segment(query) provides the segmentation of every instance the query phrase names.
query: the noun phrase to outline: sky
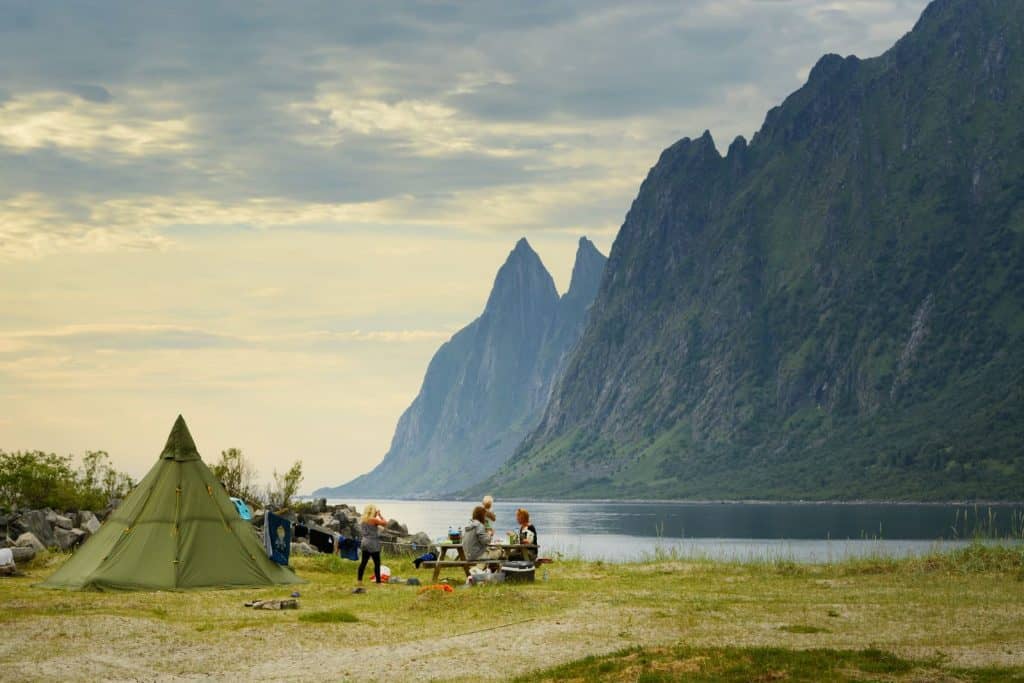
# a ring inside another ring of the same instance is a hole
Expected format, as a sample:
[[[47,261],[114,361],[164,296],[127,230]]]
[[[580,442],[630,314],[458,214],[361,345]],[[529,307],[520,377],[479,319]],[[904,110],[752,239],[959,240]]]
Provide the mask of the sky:
[[[106,449],[117,467],[138,478],[153,465],[176,416],[183,413],[207,463],[229,447],[241,448],[264,480],[302,460],[305,491],[345,482],[378,464],[438,345],[481,313],[496,271],[520,237],[527,236],[564,292],[579,235],[588,235],[606,254],[646,172],[670,143],[710,130],[722,151],[737,134],[750,138],[771,108],[800,86],[823,53],[879,55],[914,25],[925,0],[688,0],[673,2],[258,2],[0,2],[0,450],[42,450],[66,455]]]

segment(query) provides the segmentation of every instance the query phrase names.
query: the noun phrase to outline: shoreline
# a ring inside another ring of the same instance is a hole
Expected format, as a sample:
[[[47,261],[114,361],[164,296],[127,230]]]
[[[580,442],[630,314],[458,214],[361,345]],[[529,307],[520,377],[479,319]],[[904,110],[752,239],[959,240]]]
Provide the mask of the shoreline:
[[[527,503],[590,503],[613,504],[640,504],[733,505],[820,505],[853,506],[873,505],[916,506],[1003,507],[1024,506],[1024,500],[1017,501],[965,500],[939,501],[922,501],[871,499],[843,500],[811,500],[807,499],[789,500],[757,499],[638,499],[616,498],[591,498],[569,499],[518,497],[510,497],[505,500]],[[396,502],[468,502],[476,498],[447,497],[378,497],[350,496],[349,500],[372,500]],[[329,501],[342,501],[342,498],[309,495],[298,498],[304,501],[313,501],[324,497]]]

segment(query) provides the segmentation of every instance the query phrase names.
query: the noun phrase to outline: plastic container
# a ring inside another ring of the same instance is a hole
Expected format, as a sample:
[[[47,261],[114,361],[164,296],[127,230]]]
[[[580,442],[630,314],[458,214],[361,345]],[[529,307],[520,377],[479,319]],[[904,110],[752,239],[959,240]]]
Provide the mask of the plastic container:
[[[507,561],[502,564],[502,571],[505,576],[505,581],[510,583],[521,582],[533,582],[535,579],[535,566],[533,562],[527,561]]]

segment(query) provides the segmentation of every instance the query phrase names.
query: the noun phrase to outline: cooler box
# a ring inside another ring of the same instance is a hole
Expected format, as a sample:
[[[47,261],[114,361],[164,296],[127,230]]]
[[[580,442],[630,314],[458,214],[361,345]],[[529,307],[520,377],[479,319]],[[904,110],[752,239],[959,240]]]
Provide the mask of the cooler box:
[[[502,564],[502,570],[505,574],[506,582],[533,582],[535,579],[535,566],[533,562],[529,561],[507,561]]]

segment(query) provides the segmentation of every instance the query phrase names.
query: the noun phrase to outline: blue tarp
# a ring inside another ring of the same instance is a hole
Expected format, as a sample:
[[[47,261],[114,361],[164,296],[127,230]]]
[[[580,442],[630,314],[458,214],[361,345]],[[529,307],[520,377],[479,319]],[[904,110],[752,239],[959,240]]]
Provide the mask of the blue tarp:
[[[359,550],[361,542],[359,538],[348,538],[339,535],[337,541],[339,556],[350,560],[359,561]]]
[[[292,535],[291,522],[287,519],[277,515],[268,510],[265,514],[264,527],[264,542],[269,558],[280,565],[288,565]]]
[[[251,521],[252,517],[252,514],[249,508],[244,501],[239,498],[231,497],[231,500],[235,506],[241,518],[247,521]]]

